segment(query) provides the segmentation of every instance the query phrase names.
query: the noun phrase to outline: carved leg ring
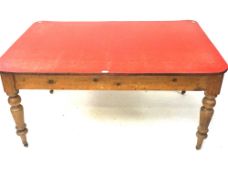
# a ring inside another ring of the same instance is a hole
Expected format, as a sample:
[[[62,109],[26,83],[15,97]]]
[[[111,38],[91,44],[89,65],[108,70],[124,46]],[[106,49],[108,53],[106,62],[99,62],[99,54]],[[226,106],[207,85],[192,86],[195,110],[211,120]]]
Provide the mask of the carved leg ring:
[[[197,141],[196,149],[200,149],[202,145],[204,139],[207,138],[208,128],[210,122],[214,112],[213,107],[215,106],[216,102],[215,97],[216,99],[216,95],[210,95],[206,93],[205,92],[205,96],[202,101],[203,105],[201,108],[200,113],[200,118],[198,130],[196,134],[198,138]]]
[[[16,132],[19,137],[20,135],[23,144],[26,148],[28,145],[26,137],[26,135],[28,131],[26,127],[26,124],[24,123],[24,119],[23,106],[20,104],[21,100],[20,96],[17,94],[16,94],[12,96],[9,96],[8,101],[11,106],[10,110],[11,110],[12,115],[15,121],[16,125],[17,132]]]

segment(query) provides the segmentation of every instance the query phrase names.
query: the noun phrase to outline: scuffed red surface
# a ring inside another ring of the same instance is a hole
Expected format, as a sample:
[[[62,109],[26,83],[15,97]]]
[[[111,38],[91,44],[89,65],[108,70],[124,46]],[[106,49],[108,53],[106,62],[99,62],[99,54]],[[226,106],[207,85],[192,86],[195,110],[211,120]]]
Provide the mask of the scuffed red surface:
[[[189,20],[184,21],[170,21],[120,22],[38,22],[33,24],[8,50],[0,59],[0,72],[35,73],[109,73],[144,74],[153,73],[157,74],[170,73],[185,73],[189,74],[200,73],[219,73],[227,70],[227,64],[200,27],[197,22]]]

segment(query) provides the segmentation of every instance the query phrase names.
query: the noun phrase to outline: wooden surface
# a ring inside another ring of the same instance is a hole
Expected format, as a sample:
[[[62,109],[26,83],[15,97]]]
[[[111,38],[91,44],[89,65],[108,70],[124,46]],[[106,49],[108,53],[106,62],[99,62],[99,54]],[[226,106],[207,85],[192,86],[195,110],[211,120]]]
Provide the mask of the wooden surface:
[[[97,90],[199,90],[197,91],[212,87],[209,85],[214,84],[214,85],[218,82],[213,82],[223,76],[221,74],[205,75],[150,75],[152,76],[146,75],[99,75],[47,75],[39,74],[41,75],[33,74],[16,74],[14,77],[15,81],[15,85],[17,89],[74,89]]]
[[[227,65],[220,54],[207,37],[197,22],[189,20],[184,21],[166,21],[160,22],[156,21],[134,22],[47,22],[38,22],[33,24],[0,59],[0,72],[31,73],[98,73],[150,74],[177,73],[185,73],[189,74],[200,73],[221,73],[227,71]]]

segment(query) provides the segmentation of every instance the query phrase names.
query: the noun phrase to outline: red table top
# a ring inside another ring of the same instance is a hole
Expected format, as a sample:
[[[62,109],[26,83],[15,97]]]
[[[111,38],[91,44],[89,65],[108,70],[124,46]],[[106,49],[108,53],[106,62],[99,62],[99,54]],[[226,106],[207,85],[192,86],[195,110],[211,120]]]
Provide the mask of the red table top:
[[[120,22],[36,22],[12,45],[0,59],[0,72],[33,73],[107,73],[145,74],[152,73],[152,74],[183,73],[191,74],[200,73],[220,73],[226,71],[228,66],[220,54],[210,41],[197,22],[189,20],[184,21],[168,21]]]

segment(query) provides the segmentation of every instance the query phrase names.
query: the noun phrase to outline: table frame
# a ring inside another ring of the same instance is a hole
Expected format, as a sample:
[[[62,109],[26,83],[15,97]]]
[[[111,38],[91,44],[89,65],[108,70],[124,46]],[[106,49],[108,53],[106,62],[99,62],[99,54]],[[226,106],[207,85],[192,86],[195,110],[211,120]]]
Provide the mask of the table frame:
[[[23,107],[21,104],[21,99],[18,94],[20,89],[60,89],[101,90],[169,90],[200,91],[204,91],[205,95],[202,102],[202,106],[200,110],[200,116],[198,129],[196,134],[198,139],[197,140],[196,149],[200,149],[204,140],[207,136],[208,131],[208,127],[214,112],[213,108],[216,103],[215,98],[220,92],[224,73],[208,74],[111,74],[107,73],[99,74],[52,74],[18,73],[1,73],[4,90],[9,97],[8,101],[11,106],[10,110],[15,121],[17,133],[20,136],[24,146],[28,146],[26,135],[28,131],[24,120]]]

